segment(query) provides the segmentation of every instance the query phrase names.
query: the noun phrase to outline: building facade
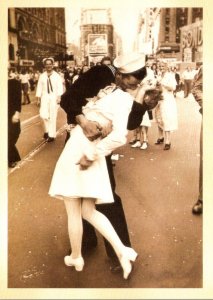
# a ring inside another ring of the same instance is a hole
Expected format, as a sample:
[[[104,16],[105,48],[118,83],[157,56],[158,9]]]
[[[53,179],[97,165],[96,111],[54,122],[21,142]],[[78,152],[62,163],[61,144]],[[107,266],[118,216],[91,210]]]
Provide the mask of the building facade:
[[[64,8],[8,8],[8,41],[9,67],[14,67],[19,68],[23,67],[42,68],[42,59],[45,57],[54,57],[60,67],[66,61],[66,43],[65,20],[65,13]]]
[[[184,7],[182,8],[161,8],[160,19],[159,39],[158,43],[157,54],[157,58],[174,60],[175,61],[180,61],[195,62],[201,59],[202,55],[202,30],[203,8],[190,8]],[[192,39],[195,40],[190,44],[190,40],[187,44],[187,39]],[[199,39],[199,45],[194,41]],[[199,35],[199,38],[194,36]]]
[[[111,19],[111,9],[82,9],[81,14],[81,27],[80,25],[81,33],[80,47],[81,49],[81,58],[84,63],[88,65],[95,64],[100,61],[102,57],[106,56],[110,56],[110,58],[113,58],[114,49],[113,38],[113,27]]]
[[[144,11],[140,12],[138,22],[137,36],[136,45],[136,51],[142,52],[148,55],[149,56],[153,56],[156,52],[156,51],[158,44],[158,40],[160,21],[160,8],[146,8]]]

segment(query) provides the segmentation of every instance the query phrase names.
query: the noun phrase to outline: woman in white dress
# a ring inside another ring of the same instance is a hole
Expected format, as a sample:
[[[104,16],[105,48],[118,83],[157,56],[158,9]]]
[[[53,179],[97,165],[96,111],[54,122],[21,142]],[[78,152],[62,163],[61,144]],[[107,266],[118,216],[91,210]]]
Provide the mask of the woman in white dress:
[[[162,75],[158,77],[158,81],[161,85],[162,89],[163,100],[158,102],[158,103],[154,110],[155,114],[155,118],[158,126],[158,138],[155,144],[162,144],[165,137],[165,143],[164,150],[169,150],[171,146],[171,131],[178,130],[177,108],[176,101],[173,92],[176,88],[177,83],[175,77],[173,73],[168,71],[166,63],[161,62],[159,66]]]
[[[109,154],[115,149],[125,144],[127,137],[127,124],[128,118],[133,102],[133,98],[127,93],[114,86],[110,86],[99,92],[98,96],[90,99],[87,104],[83,109],[83,113],[89,120],[98,122],[102,126],[112,123],[112,132],[105,137],[91,142],[84,134],[82,128],[78,125],[72,130],[71,135],[56,165],[51,184],[49,194],[53,197],[64,200],[68,216],[68,229],[72,251],[72,255],[64,257],[64,261],[67,266],[74,266],[77,271],[81,271],[84,265],[84,261],[81,254],[81,244],[83,231],[82,226],[82,218],[86,219],[90,223],[111,243],[117,255],[123,270],[123,277],[127,279],[132,269],[131,261],[135,261],[137,254],[132,248],[124,246],[108,219],[101,213],[95,209],[95,204],[109,203],[114,201],[105,159],[105,156]]]

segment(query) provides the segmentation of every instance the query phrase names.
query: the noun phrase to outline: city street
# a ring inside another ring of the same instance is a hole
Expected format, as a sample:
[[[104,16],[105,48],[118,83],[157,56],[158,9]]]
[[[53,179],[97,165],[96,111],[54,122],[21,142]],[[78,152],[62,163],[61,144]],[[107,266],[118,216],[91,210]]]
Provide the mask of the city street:
[[[48,196],[48,190],[55,165],[64,145],[66,116],[63,110],[59,108],[57,127],[58,133],[56,140],[52,143],[46,143],[43,139],[43,129],[38,115],[39,109],[36,105],[33,92],[31,96],[32,104],[22,106],[22,131],[17,146],[23,160],[13,169],[9,169],[8,184],[9,191],[8,208],[8,288],[201,288],[203,279],[202,268],[202,248],[203,244],[202,229],[202,216],[196,216],[192,214],[191,209],[198,195],[199,159],[199,139],[201,118],[198,106],[191,94],[188,99],[184,99],[182,92],[177,95],[179,129],[172,134],[172,145],[170,151],[163,151],[163,145],[154,145],[157,138],[157,127],[154,121],[149,131],[149,144],[147,150],[134,149],[128,144],[114,152],[119,155],[119,159],[114,161],[114,169],[117,185],[116,191],[121,196],[127,220],[132,245],[139,254],[130,279],[125,281],[120,274],[111,274],[110,269],[110,263],[106,255],[102,237],[98,233],[98,247],[85,256],[85,266],[83,272],[77,272],[72,268],[65,267],[63,260],[69,249],[69,241],[67,229],[67,217],[63,202],[52,198]],[[130,131],[129,139],[133,136]]]

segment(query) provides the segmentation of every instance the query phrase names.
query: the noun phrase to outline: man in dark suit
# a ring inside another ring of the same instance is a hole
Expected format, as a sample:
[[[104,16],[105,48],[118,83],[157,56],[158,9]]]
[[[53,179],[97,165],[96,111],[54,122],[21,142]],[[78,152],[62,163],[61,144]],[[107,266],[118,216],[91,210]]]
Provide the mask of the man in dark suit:
[[[21,83],[16,78],[15,80],[14,74],[10,74],[9,76],[8,83],[8,165],[10,168],[14,168],[16,166],[17,162],[21,160],[19,153],[16,147],[16,144],[19,137],[21,131],[20,128],[20,123],[21,101]]]
[[[99,90],[115,82],[118,86],[124,90],[128,88],[133,89],[137,88],[139,84],[146,75],[145,60],[145,56],[136,54],[131,57],[125,57],[127,56],[118,57],[114,62],[116,68],[110,65],[99,65],[95,66],[82,75],[62,96],[60,104],[67,114],[67,120],[68,124],[80,124],[85,134],[89,139],[93,140],[101,135],[104,136],[110,132],[111,128],[101,128],[97,123],[89,121],[82,115],[82,107],[87,103],[86,99],[96,96]],[[114,197],[114,203],[106,204],[97,206],[98,210],[107,216],[125,246],[131,246],[128,230],[121,199],[115,192],[115,187],[116,187],[111,158],[110,155],[106,157],[106,161],[113,193]],[[142,120],[143,115],[147,109],[153,108],[157,103],[151,105],[144,102],[142,105],[134,101],[129,117],[127,128],[128,130],[132,130],[138,127]],[[96,246],[97,242],[97,238],[93,227],[84,221],[83,239],[82,250],[88,253],[88,249]],[[109,243],[104,239],[107,254],[113,263],[111,267],[112,272],[116,272],[121,270],[121,268],[114,251]],[[67,137],[69,139],[69,132]]]
[[[200,139],[200,156],[199,177],[199,193],[198,198],[192,209],[192,213],[198,215],[202,214],[203,210],[203,165],[202,167],[203,159],[203,135],[202,133],[203,129],[203,125],[201,120]],[[195,77],[192,90],[192,93],[195,99],[198,103],[200,107],[200,110],[199,110],[202,115],[203,111],[203,69],[202,64],[201,62],[197,62],[196,67],[198,71]]]

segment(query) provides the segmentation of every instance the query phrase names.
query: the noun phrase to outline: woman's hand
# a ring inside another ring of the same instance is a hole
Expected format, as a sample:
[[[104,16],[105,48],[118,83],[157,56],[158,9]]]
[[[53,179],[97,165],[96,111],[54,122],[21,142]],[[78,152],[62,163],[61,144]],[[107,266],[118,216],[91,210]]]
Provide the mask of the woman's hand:
[[[20,120],[20,115],[18,111],[16,111],[14,115],[12,117],[12,123],[18,123]]]
[[[82,157],[77,164],[81,165],[80,166],[81,171],[82,170],[86,170],[87,169],[92,165],[93,161],[88,159],[86,155],[83,155]]]
[[[85,135],[88,139],[92,141],[96,139],[101,136],[102,136],[102,128],[99,124],[98,122],[90,121],[86,119],[84,115],[78,115],[76,118],[77,123],[80,125]]]
[[[112,121],[110,121],[106,124],[108,125],[104,125],[101,130],[101,134],[102,138],[106,137],[107,136],[111,133],[113,128],[112,123]]]

